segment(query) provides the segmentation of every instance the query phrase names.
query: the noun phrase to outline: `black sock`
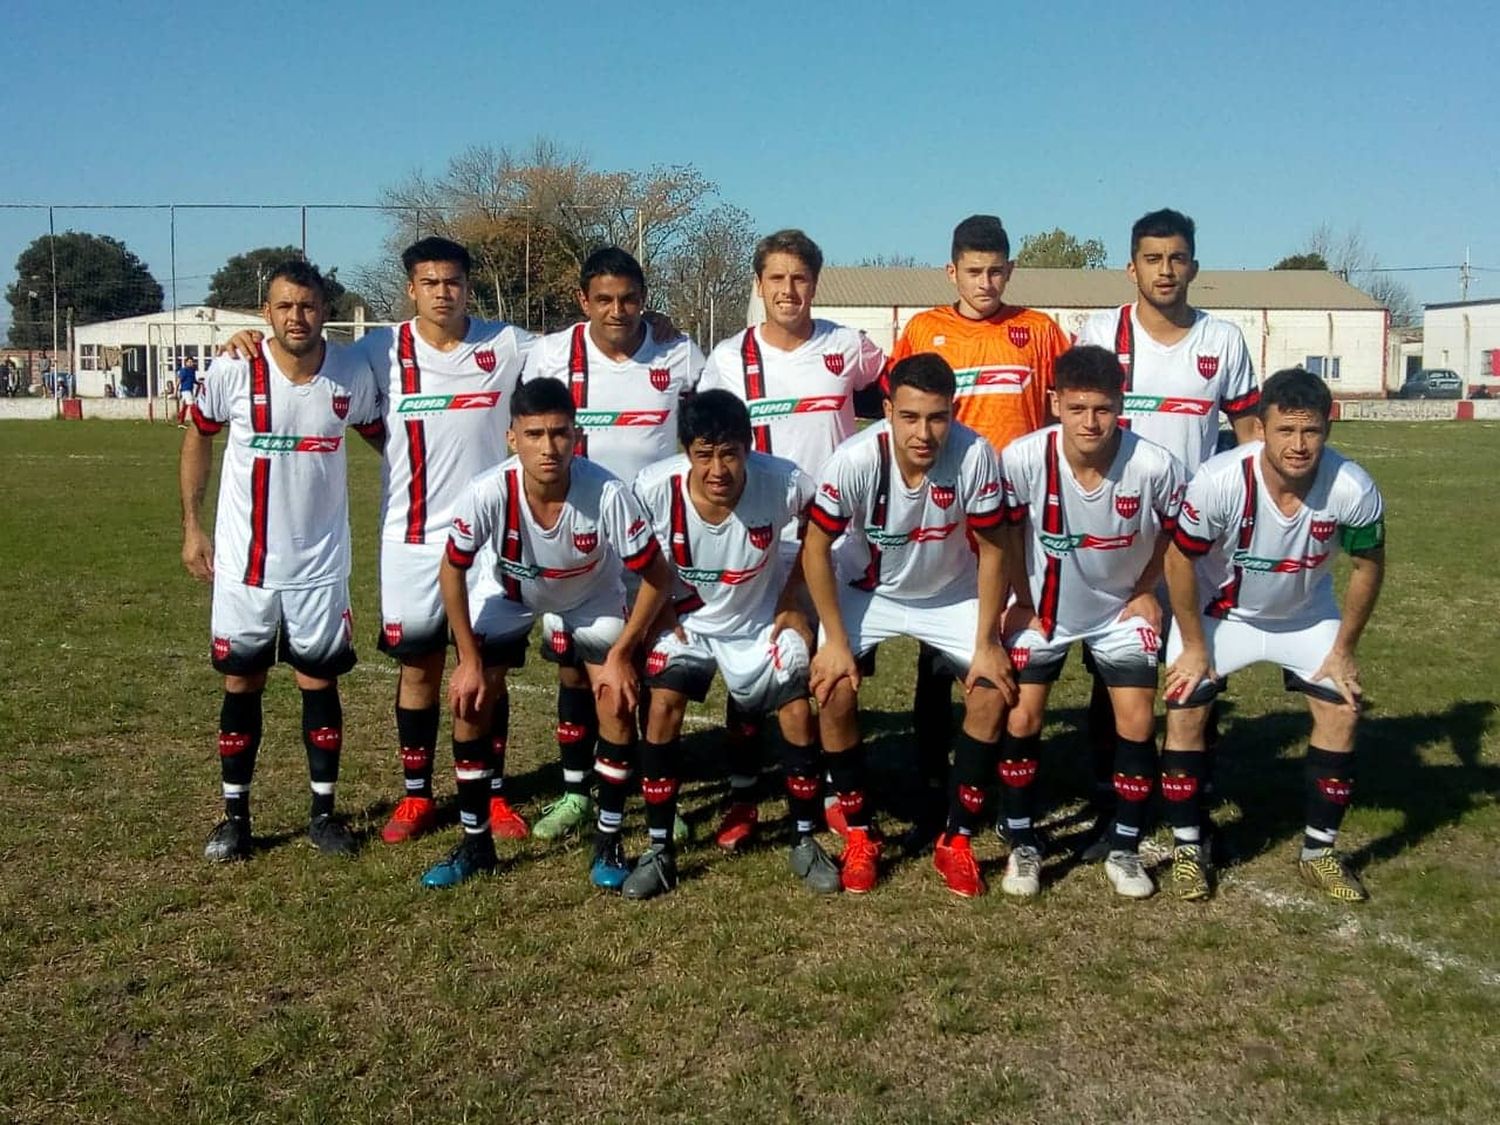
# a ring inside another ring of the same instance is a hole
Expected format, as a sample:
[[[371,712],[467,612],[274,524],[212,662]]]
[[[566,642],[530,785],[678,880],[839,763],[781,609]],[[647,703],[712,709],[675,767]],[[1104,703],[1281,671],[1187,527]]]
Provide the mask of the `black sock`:
[[[490,740],[487,736],[468,740],[452,739],[460,821],[465,833],[478,834],[489,830],[489,786],[492,769],[490,758]]]
[[[761,768],[760,751],[761,717],[742,709],[731,696],[726,700],[725,717],[726,755],[731,801],[754,804],[757,799],[757,785]]]
[[[1339,830],[1350,801],[1354,776],[1354,752],[1339,753],[1309,745],[1305,759],[1306,823],[1303,848],[1310,851],[1335,847]]]
[[[989,780],[996,766],[998,743],[981,742],[961,730],[955,740],[952,784],[949,805],[947,829],[950,834],[972,835],[975,828],[981,823],[988,796]]]
[[[627,793],[637,751],[635,743],[621,744],[613,743],[600,736],[597,741],[595,768],[598,778],[598,832],[606,834],[620,833]]]
[[[492,775],[490,781],[490,791],[492,796],[502,796],[504,787],[506,759],[510,716],[510,710],[508,693],[501,693],[494,701],[490,730],[491,760]]]
[[[656,743],[647,739],[641,745],[641,788],[646,807],[646,818],[650,842],[670,849],[673,845],[672,832],[676,815],[680,770],[680,743],[676,738],[666,743]]]
[[[1086,736],[1090,752],[1094,783],[1094,803],[1099,808],[1102,820],[1112,811],[1116,802],[1117,742],[1113,709],[1107,687],[1096,674],[1093,681],[1087,716]]]
[[[870,811],[866,797],[865,747],[861,741],[846,751],[834,753],[825,751],[824,759],[846,823],[852,829],[868,829],[870,825]]]
[[[796,746],[786,741],[783,735],[781,739],[781,754],[789,807],[789,816],[793,826],[795,839],[811,834],[821,814],[822,804],[821,798],[822,784],[819,767],[820,751],[816,743],[806,746]]]
[[[597,713],[592,693],[588,687],[572,687],[559,685],[557,699],[557,723],[556,732],[562,771],[562,792],[589,796],[594,770],[595,746],[597,739]]]
[[[1118,798],[1115,807],[1111,846],[1112,850],[1137,851],[1146,821],[1150,795],[1155,784],[1157,769],[1157,757],[1154,742],[1131,740],[1118,736],[1112,786]]]
[[[953,739],[952,695],[955,678],[952,673],[937,665],[942,653],[922,643],[919,648],[916,683],[913,700],[913,725],[919,734],[918,743],[919,768],[929,783],[946,791],[949,773],[948,751]]]
[[[433,761],[438,735],[440,713],[437,704],[424,708],[405,708],[398,704],[395,711],[397,732],[402,762],[406,796],[432,798]]]
[[[343,733],[343,715],[339,693],[336,684],[314,690],[302,689],[302,733],[308,761],[312,792],[310,816],[315,817],[333,813]]]
[[[225,692],[221,706],[218,740],[225,814],[229,819],[244,820],[250,819],[250,789],[262,734],[262,690],[244,693]]]
[[[1039,765],[1040,733],[1022,737],[1013,736],[1007,732],[1000,742],[998,773],[1001,780],[1000,793],[1001,806],[1007,836],[1013,847],[1026,846],[1038,848],[1039,844],[1034,825],[1034,787]]]
[[[1162,752],[1160,786],[1164,802],[1165,818],[1173,831],[1175,845],[1202,843],[1202,804],[1201,781],[1206,764],[1204,753],[1200,750],[1167,749]]]

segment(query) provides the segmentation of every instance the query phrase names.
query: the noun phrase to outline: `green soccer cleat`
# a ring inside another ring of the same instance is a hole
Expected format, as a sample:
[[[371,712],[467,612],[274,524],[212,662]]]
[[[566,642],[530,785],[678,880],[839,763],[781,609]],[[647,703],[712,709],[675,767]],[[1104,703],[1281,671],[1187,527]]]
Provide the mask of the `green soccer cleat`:
[[[1204,901],[1211,896],[1210,868],[1202,849],[1199,844],[1182,844],[1174,847],[1172,855],[1172,865],[1170,878],[1174,896],[1185,901]]]
[[[1359,879],[1349,868],[1347,858],[1331,849],[1321,849],[1311,852],[1304,852],[1298,863],[1299,871],[1304,883],[1321,890],[1329,897],[1340,902],[1354,903],[1368,901],[1369,895]]]
[[[541,817],[531,828],[532,836],[544,840],[558,840],[575,833],[591,819],[593,812],[593,802],[586,794],[565,793],[556,801],[546,806]]]

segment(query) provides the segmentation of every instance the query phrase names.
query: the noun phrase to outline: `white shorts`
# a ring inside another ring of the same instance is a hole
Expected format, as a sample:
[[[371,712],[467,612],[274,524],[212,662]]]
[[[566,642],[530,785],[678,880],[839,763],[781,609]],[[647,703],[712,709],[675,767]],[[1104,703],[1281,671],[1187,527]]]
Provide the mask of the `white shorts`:
[[[410,544],[382,540],[380,559],[381,610],[382,623],[378,646],[380,651],[397,658],[425,655],[447,649],[450,635],[439,582],[439,573],[446,544]],[[486,561],[487,551],[481,551],[467,574],[472,618],[476,618],[485,604],[494,599],[503,599],[503,594],[492,568]]]
[[[623,609],[613,596],[605,596],[564,611],[544,612],[541,616],[543,659],[569,667],[602,663],[624,629]],[[523,660],[526,643],[536,615],[530,607],[498,595],[473,605],[473,628],[480,637],[487,665],[504,664],[509,667],[520,667],[521,659],[511,659],[518,652]]]
[[[1143,617],[1132,617],[1079,634],[1069,634],[1058,628],[1050,639],[1035,630],[1024,630],[1006,639],[1005,644],[1019,683],[1049,684],[1057,681],[1069,650],[1075,642],[1082,642],[1088,650],[1091,667],[1108,687],[1156,688],[1161,638]]]
[[[805,642],[794,630],[785,629],[772,641],[773,624],[769,624],[754,635],[725,638],[706,636],[683,626],[687,641],[680,640],[672,631],[663,632],[656,639],[646,659],[646,684],[676,691],[699,703],[705,698],[716,671],[722,674],[729,694],[744,711],[751,714],[774,713],[788,703],[808,696],[809,655]]]
[[[1286,690],[1296,690],[1332,702],[1343,702],[1331,679],[1311,680],[1331,650],[1337,637],[1341,622],[1337,616],[1285,628],[1269,629],[1252,623],[1207,617],[1201,618],[1212,669],[1220,679],[1254,663],[1267,662],[1279,665],[1283,670]],[[1211,701],[1221,688],[1218,682],[1205,681],[1187,701],[1168,700],[1168,707],[1196,707]],[[1169,666],[1180,655],[1183,647],[1179,630],[1174,623],[1168,639],[1166,659]]]
[[[180,401],[183,406],[191,406],[195,401],[196,395],[194,391],[184,391],[180,393]]]
[[[856,658],[864,658],[881,642],[899,636],[909,636],[939,651],[955,675],[966,676],[973,658],[978,607],[978,596],[947,602],[930,599],[924,602],[901,602],[845,584],[838,588],[839,606],[852,651]],[[819,627],[819,645],[826,639],[826,633]]]
[[[214,581],[211,616],[211,649],[213,666],[219,672],[231,675],[250,675],[266,671],[279,659],[306,675],[327,680],[348,672],[356,662],[347,580],[302,589],[274,590],[250,586],[231,580]]]

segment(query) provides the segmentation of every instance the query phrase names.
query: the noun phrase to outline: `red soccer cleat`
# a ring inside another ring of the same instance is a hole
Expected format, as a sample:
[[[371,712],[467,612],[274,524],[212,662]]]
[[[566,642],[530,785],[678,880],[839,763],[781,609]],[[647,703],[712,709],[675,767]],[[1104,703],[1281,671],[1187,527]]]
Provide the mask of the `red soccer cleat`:
[[[942,876],[949,890],[960,897],[971,898],[983,895],[987,888],[971,848],[969,837],[958,833],[940,835],[934,851],[934,867]]]
[[[841,805],[835,797],[832,801],[825,803],[824,808],[825,823],[829,830],[846,839],[849,833],[849,827]]]
[[[841,879],[844,890],[849,893],[862,894],[874,888],[878,879],[878,865],[881,852],[880,845],[872,839],[868,829],[852,828],[848,830],[844,853],[842,858]]]
[[[434,799],[407,795],[399,802],[381,833],[382,839],[389,844],[401,843],[422,836],[435,827],[437,819],[437,809]]]
[[[503,796],[491,796],[489,810],[491,831],[494,836],[507,839],[525,839],[529,834],[528,824],[509,804]]]
[[[715,843],[722,849],[729,852],[734,852],[749,844],[756,834],[758,823],[758,807],[753,803],[736,801],[729,805],[715,835]]]

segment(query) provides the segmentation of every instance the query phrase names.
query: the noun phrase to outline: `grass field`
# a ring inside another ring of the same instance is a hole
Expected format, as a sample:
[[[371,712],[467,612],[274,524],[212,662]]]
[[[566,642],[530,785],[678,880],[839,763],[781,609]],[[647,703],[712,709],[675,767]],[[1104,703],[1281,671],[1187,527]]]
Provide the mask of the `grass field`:
[[[391,848],[374,841],[355,862],[325,861],[305,844],[306,772],[290,675],[273,675],[256,797],[256,830],[267,845],[246,865],[210,869],[199,853],[220,811],[214,738],[220,687],[207,662],[207,593],[181,571],[175,491],[176,429],[125,423],[0,423],[0,1119],[8,1121],[699,1121],[1388,1121],[1500,1119],[1500,728],[1496,582],[1500,425],[1342,423],[1335,442],[1371,469],[1389,499],[1388,586],[1361,652],[1371,705],[1345,844],[1356,854],[1374,901],[1354,910],[1312,897],[1296,880],[1305,718],[1265,667],[1236,677],[1217,815],[1239,860],[1210,904],[1116,900],[1097,871],[1055,854],[1039,900],[953,899],[924,860],[893,863],[875,895],[814,900],[788,875],[780,842],[731,860],[705,842],[723,788],[714,768],[716,699],[692,721],[686,815],[699,826],[676,893],[646,905],[602,897],[587,885],[585,847],[506,846],[501,872],[450,893],[423,892],[416,880],[450,838]],[[361,447],[351,452],[356,547],[355,604],[364,661],[344,682],[347,728],[340,802],[364,833],[376,833],[400,784],[391,720],[394,669],[374,651],[376,459]],[[533,656],[513,697],[511,792],[532,816],[556,786],[548,670]],[[908,784],[910,653],[890,652],[867,691],[880,788],[895,806]],[[1086,774],[1075,727],[1085,691],[1075,664],[1059,690],[1043,771],[1064,841]],[[626,828],[633,848],[645,836],[636,801]],[[993,866],[1001,850],[988,836],[980,856]]]

